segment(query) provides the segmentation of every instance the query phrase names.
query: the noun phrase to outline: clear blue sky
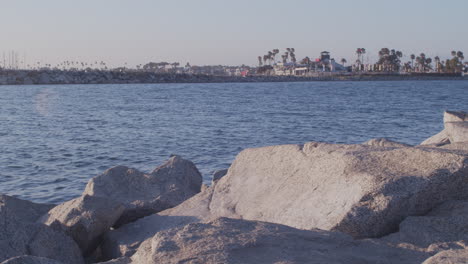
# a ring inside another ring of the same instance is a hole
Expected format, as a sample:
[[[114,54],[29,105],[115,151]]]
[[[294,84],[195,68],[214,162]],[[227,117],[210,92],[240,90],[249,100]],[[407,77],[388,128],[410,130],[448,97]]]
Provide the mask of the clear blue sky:
[[[405,55],[423,52],[431,56],[447,57],[452,49],[468,52],[468,0],[340,0],[329,1],[301,0],[146,0],[3,0],[0,6],[0,51],[15,50],[26,54],[29,62],[40,60],[44,62],[53,63],[64,60],[98,61],[103,60],[113,65],[120,65],[126,62],[131,65],[153,61],[175,61],[200,65],[206,64],[253,65],[257,63],[256,57],[276,48],[295,47],[298,59],[308,56],[315,58],[321,50],[329,50],[336,59],[346,58],[349,62],[355,60],[355,48],[366,47],[370,59],[375,59],[380,48],[385,47],[402,50]]]

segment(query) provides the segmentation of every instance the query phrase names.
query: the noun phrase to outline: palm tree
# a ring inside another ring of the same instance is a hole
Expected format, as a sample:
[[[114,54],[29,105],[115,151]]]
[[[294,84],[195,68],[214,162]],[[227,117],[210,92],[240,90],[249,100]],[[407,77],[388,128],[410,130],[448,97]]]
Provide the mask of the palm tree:
[[[291,62],[296,63],[295,50],[294,48],[290,48],[290,52]]]
[[[276,63],[276,59],[275,58],[278,53],[279,53],[279,49],[273,49],[272,53],[273,55],[273,59],[274,63]]]
[[[436,66],[436,71],[439,72],[440,72],[441,68],[440,70],[441,66],[440,68],[440,60],[439,56],[435,56],[437,57],[434,57],[434,60],[436,65],[435,68]]]
[[[358,57],[356,61],[357,64],[360,65],[364,63],[364,55],[366,52],[365,48],[357,48],[356,53]]]
[[[344,67],[345,65],[347,62],[347,61],[344,57],[343,59],[342,57],[341,62],[343,65]]]
[[[451,54],[453,57],[457,56],[457,52],[456,51],[452,51]]]
[[[284,57],[285,58],[285,62],[283,63],[287,63],[287,61],[289,57],[289,52],[287,52],[289,51],[285,52]],[[290,48],[286,49],[289,50],[289,49]]]
[[[416,57],[414,54],[412,54],[410,55],[411,61],[411,66],[414,70],[414,61]]]
[[[262,57],[260,56],[258,56],[259,66],[261,67],[263,65],[262,61]]]

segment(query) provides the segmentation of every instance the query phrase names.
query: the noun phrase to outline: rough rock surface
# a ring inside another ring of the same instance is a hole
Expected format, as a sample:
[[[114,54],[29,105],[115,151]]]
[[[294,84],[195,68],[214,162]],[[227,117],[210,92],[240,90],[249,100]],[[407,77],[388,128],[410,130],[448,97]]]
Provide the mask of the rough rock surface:
[[[20,256],[12,258],[1,263],[2,264],[64,264],[64,263],[54,260],[46,258],[39,257],[26,255],[24,256]]]
[[[445,123],[445,130],[446,130],[451,143],[468,142],[468,122],[448,122],[450,123]]]
[[[434,209],[425,216],[415,216],[407,217],[400,225],[399,231],[382,239],[396,244],[399,243],[406,243],[414,245],[423,249],[429,252],[436,252],[448,249],[459,249],[468,248],[468,200],[455,200],[446,202]]]
[[[48,258],[71,264],[81,264],[83,261],[80,250],[74,241],[69,237],[63,233],[52,229],[45,225],[35,222],[41,213],[45,212],[51,207],[48,205],[39,205],[29,202],[6,196],[1,196],[0,207],[0,261],[4,261],[13,257],[25,255],[30,255]]]
[[[440,148],[444,149],[457,150],[465,152],[468,152],[468,142],[462,142],[460,143],[455,143],[442,146]]]
[[[464,152],[444,149],[419,147],[387,148],[359,145],[336,145],[312,142],[302,146],[293,145],[279,146],[245,150],[239,154],[229,171],[216,185],[186,201],[178,206],[139,220],[107,233],[103,243],[103,254],[109,258],[117,258],[121,256],[131,256],[140,243],[160,231],[194,222],[206,222],[218,217],[238,218],[279,223],[302,229],[320,228],[326,230],[337,230],[346,232],[356,237],[378,237],[397,231],[399,223],[409,216],[423,215],[444,201],[467,197],[468,155]]]
[[[444,114],[444,123],[453,122],[459,122],[468,121],[468,113],[461,111],[445,111]]]
[[[468,263],[468,249],[464,249],[466,250],[451,250],[443,251],[430,258],[423,262],[423,264],[464,264]]]
[[[435,148],[385,148],[360,145],[342,145],[311,142],[304,145],[286,145],[244,150],[239,154],[226,175],[214,187],[214,192],[209,206],[211,214],[218,217],[226,217],[273,222],[303,229],[319,228],[326,230],[339,230],[357,237],[378,237],[396,231],[400,222],[407,216],[424,214],[444,201],[468,197],[468,155]]]
[[[236,263],[252,264],[267,263],[357,263],[420,263],[428,257],[427,253],[392,247],[373,241],[355,241],[349,236],[341,233],[319,230],[306,231],[276,224],[235,219],[221,218],[209,223],[196,223],[160,232],[150,239],[146,240],[132,257],[132,263]]]
[[[209,209],[209,205],[213,192],[213,188],[211,187],[203,192],[198,194],[176,207],[143,218],[106,233],[103,241],[101,245],[102,253],[105,259],[115,259],[124,256],[132,256],[143,241],[150,238],[160,231],[185,225],[191,223],[210,220],[211,215]]]
[[[11,196],[5,195],[0,194],[0,211],[7,210],[13,212],[17,217],[21,219],[22,222],[26,223],[33,223],[52,208],[56,205],[44,204],[39,204],[19,199]]]
[[[228,169],[221,169],[223,170],[218,170],[213,173],[212,180],[212,185],[213,185],[220,179],[226,175],[228,171]]]
[[[450,144],[450,140],[448,135],[447,134],[446,130],[442,130],[442,131],[435,135],[425,140],[420,144],[423,145],[429,145],[442,146],[448,144]]]
[[[371,146],[390,147],[409,147],[412,145],[401,143],[384,138],[377,138],[364,142],[363,144]]]
[[[195,165],[193,163],[178,156],[173,156],[164,164],[155,169],[152,173],[147,174],[122,166],[115,167],[92,179],[87,185],[84,194],[99,197],[105,197],[122,203],[125,207],[124,213],[116,225],[119,226],[123,224],[131,222],[137,219],[175,206],[200,192],[202,181],[202,177]]]
[[[87,255],[93,252],[98,244],[101,236],[112,227],[122,214],[124,209],[123,205],[101,197],[94,197],[85,195],[64,203],[55,207],[42,217],[39,221],[55,228],[59,228],[72,237],[79,246],[84,254]]]
[[[420,145],[429,145],[440,146],[452,143],[456,143],[461,142],[468,141],[467,137],[468,129],[468,125],[456,125],[453,123],[468,122],[468,113],[463,112],[449,111],[444,111],[444,130],[437,134],[423,141]]]

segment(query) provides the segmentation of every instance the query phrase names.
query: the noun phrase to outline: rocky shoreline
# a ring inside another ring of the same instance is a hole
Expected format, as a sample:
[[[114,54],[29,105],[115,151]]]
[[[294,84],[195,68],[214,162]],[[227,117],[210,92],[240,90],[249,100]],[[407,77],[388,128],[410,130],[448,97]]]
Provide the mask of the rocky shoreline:
[[[169,160],[149,173],[122,166],[111,168],[90,180],[81,196],[59,205],[37,204],[5,195],[0,196],[0,264],[28,263],[33,264],[96,263],[141,264],[148,263],[402,263],[468,263],[468,113],[446,111],[444,115],[445,130],[417,146],[411,146],[384,139],[377,139],[354,145],[311,142],[301,145],[282,145],[243,150],[228,169],[216,172],[211,186],[202,185],[202,178],[195,164],[178,156],[171,156]]]
[[[318,81],[391,81],[424,80],[468,80],[466,76],[464,77],[459,74],[441,74],[433,73],[419,74],[415,73],[411,74],[378,74],[374,73],[358,74],[354,73],[344,74],[323,73],[314,77],[296,76],[276,76],[254,75],[245,77],[235,76],[225,76],[185,74],[166,74],[136,71],[120,72],[122,71],[101,71],[97,70],[89,71],[71,71],[49,70],[0,70],[0,85],[28,85],[39,84],[43,85],[50,84],[118,84],[141,83],[234,83],[257,82],[295,82]]]

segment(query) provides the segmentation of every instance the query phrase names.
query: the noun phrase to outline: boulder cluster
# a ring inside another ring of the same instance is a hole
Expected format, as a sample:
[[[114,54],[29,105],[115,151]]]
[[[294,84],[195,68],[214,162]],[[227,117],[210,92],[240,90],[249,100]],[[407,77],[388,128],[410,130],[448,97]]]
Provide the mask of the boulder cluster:
[[[239,153],[229,169],[216,171],[211,186],[202,185],[202,176],[193,163],[178,156],[172,156],[166,163],[147,173],[121,166],[114,167],[91,179],[80,197],[59,205],[37,204],[4,195],[0,195],[0,264],[28,263],[32,264],[105,263],[125,264],[166,263],[285,263],[416,263],[431,264],[468,263],[468,113],[447,111],[444,115],[445,130],[415,147],[385,139],[374,139],[361,144],[334,144],[311,142],[301,145],[286,145],[247,149]]]

